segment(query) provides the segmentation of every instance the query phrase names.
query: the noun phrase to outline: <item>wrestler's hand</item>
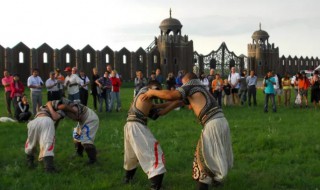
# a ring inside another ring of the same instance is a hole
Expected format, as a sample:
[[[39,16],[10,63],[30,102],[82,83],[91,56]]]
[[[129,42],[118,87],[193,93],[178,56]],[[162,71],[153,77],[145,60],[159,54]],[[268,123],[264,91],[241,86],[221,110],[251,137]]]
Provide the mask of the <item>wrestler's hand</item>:
[[[145,93],[141,95],[141,100],[144,101],[148,100],[152,98],[152,93],[151,95],[150,90]]]

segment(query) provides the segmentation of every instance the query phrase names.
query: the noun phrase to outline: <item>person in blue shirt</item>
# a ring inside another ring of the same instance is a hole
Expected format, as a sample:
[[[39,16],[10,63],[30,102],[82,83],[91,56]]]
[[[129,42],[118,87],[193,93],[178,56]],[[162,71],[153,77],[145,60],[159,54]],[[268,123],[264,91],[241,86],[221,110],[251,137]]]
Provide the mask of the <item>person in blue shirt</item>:
[[[264,112],[268,113],[268,102],[270,98],[272,105],[273,112],[276,112],[275,95],[275,90],[273,85],[276,84],[276,81],[271,71],[268,71],[268,72],[263,81],[265,97],[265,101]]]

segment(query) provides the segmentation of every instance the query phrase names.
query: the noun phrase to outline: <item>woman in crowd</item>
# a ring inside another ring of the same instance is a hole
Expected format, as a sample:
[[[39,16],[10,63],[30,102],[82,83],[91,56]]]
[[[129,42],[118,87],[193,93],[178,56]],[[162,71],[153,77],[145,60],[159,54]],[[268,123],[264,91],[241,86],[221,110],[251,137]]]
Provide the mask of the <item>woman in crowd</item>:
[[[289,106],[290,105],[291,91],[291,81],[287,72],[284,76],[284,78],[282,78],[282,84],[284,95],[284,102],[285,106]]]
[[[212,93],[216,100],[217,100],[220,107],[221,109],[222,105],[222,97],[223,85],[223,81],[220,77],[220,74],[218,73],[215,75],[215,79],[213,80],[211,85]]]
[[[120,79],[116,77],[117,73],[114,69],[111,73],[111,77],[110,78],[112,85],[111,96],[110,111],[114,110],[113,109],[114,102],[115,100],[117,101],[117,105],[116,110],[117,112],[121,110],[121,106],[120,93],[120,89],[121,83]]]
[[[318,103],[319,105],[320,97],[320,86],[319,75],[318,77],[319,73],[318,71],[315,71],[313,76],[311,80],[311,102],[314,104],[314,108],[317,108]]]
[[[176,85],[176,80],[172,72],[168,73],[168,76],[166,80],[167,89],[170,90],[174,90]]]
[[[16,108],[15,109],[15,117],[17,121],[21,122],[25,122],[29,120],[32,114],[31,113],[29,110],[29,102],[28,104],[27,96],[26,95],[22,95],[21,101],[19,101]]]
[[[299,77],[298,82],[298,91],[303,101],[304,99],[305,103],[305,107],[308,108],[308,89],[310,85],[309,79],[306,76],[305,72],[302,72]],[[302,103],[301,101],[300,108],[302,108]]]
[[[16,109],[17,106],[19,101],[20,101],[22,96],[24,93],[24,86],[22,82],[21,83],[20,78],[18,74],[14,74],[13,77],[13,82],[11,84],[11,94],[10,96],[13,101],[14,108]]]

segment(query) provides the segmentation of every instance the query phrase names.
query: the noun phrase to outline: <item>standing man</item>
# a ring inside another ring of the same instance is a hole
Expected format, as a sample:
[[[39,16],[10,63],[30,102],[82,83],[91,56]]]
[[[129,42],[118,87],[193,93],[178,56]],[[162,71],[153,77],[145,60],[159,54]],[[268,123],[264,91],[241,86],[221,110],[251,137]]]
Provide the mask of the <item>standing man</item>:
[[[143,88],[143,87],[147,85],[147,79],[144,77],[143,76],[142,70],[141,72],[140,70],[136,72],[136,77],[134,81],[135,88],[134,93],[135,91],[134,96],[136,96],[138,94],[139,90]]]
[[[67,75],[64,82],[64,86],[68,87],[67,88],[68,95],[68,99],[71,101],[80,102],[80,97],[79,86],[81,82],[81,80],[77,74],[77,69],[78,68],[74,67],[71,69],[70,67],[66,67],[64,71],[68,74]]]
[[[250,75],[246,78],[248,86],[248,105],[251,106],[251,97],[253,98],[253,102],[254,106],[257,106],[256,96],[257,76],[255,76],[255,73],[252,69],[250,72]]]
[[[12,117],[11,106],[11,97],[10,99],[11,92],[11,88],[10,86],[13,81],[13,78],[7,70],[4,70],[4,77],[2,79],[2,85],[4,86],[5,92],[5,97],[7,112],[9,117]]]
[[[271,99],[273,112],[276,112],[275,94],[274,84],[275,86],[276,82],[276,81],[274,77],[273,76],[271,71],[269,71],[265,77],[263,83],[263,84],[265,87],[264,91],[265,95],[265,101],[264,112],[267,113],[268,111],[268,103],[269,99]]]
[[[161,85],[162,87],[164,83],[165,78],[164,80],[164,78],[162,74],[161,75],[161,71],[159,67],[157,70],[156,68],[156,79]]]
[[[31,96],[33,114],[35,116],[37,112],[42,104],[42,88],[44,83],[43,82],[40,76],[38,76],[39,74],[39,70],[37,69],[33,69],[32,74],[28,79],[27,82],[28,89],[29,87],[31,92],[30,98]]]
[[[113,70],[112,66],[110,65],[112,64],[108,64],[106,68],[107,72],[109,73],[109,77],[111,77],[111,75],[110,75]],[[120,78],[120,76],[117,72],[116,77],[116,78]]]
[[[57,82],[57,86],[59,90],[59,99],[63,97],[64,97],[64,86],[63,86],[65,78],[60,72],[60,70],[61,69],[57,68],[55,70],[55,77],[58,83]]]
[[[81,104],[85,105],[86,106],[87,106],[88,96],[89,92],[88,94],[88,86],[90,82],[89,78],[86,75],[84,71],[80,71],[80,76],[79,76],[81,80],[80,85],[80,98]]]
[[[228,123],[222,111],[219,107],[216,101],[208,90],[202,85],[200,81],[194,73],[187,73],[182,79],[183,85],[175,91],[163,90],[159,91],[150,89],[143,95],[142,100],[147,100],[153,97],[157,97],[166,100],[181,100],[186,104],[190,104],[193,110],[203,127],[203,129],[196,150],[193,165],[193,177],[198,183],[198,190],[205,190],[209,189],[209,185],[213,183],[218,184],[222,183],[223,180],[227,174],[229,169],[231,169],[233,165],[233,155],[231,143],[230,131]]]
[[[99,97],[99,112],[102,112],[103,102],[104,100],[105,102],[105,108],[106,112],[111,112],[111,108],[110,106],[111,100],[111,96],[112,82],[110,78],[109,79],[109,75],[108,71],[106,71],[103,77],[101,77],[94,82],[98,85],[100,91],[102,92],[98,94],[100,94]]]
[[[60,99],[60,91],[58,87],[58,82],[56,78],[55,79],[55,74],[54,72],[50,72],[49,77],[49,79],[47,79],[45,84],[47,89],[47,100],[49,101],[56,100]]]
[[[231,91],[233,103],[234,105],[238,105],[239,103],[239,98],[238,94],[240,86],[239,81],[240,77],[239,73],[236,73],[235,67],[232,67],[231,70],[231,72],[229,76],[228,77],[228,82],[230,83],[231,87]]]
[[[209,90],[212,94],[214,91],[214,89],[212,89],[212,81],[216,79],[215,72],[216,71],[212,68],[211,68],[208,76],[207,76],[209,83]]]

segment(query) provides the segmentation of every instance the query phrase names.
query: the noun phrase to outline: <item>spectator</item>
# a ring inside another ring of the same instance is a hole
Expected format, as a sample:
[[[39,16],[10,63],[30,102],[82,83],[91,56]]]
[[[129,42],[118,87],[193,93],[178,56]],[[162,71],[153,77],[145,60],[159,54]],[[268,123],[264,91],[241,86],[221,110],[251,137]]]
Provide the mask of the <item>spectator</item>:
[[[228,81],[228,79],[226,79],[224,80],[223,89],[223,96],[224,106],[228,106],[232,104],[231,88],[231,86]]]
[[[215,80],[216,76],[215,75],[215,71],[212,67],[209,72],[209,75],[207,76],[209,83],[209,90],[212,94],[214,91],[212,88],[212,81]]]
[[[63,83],[64,85],[65,77],[60,73],[60,69],[58,68],[56,68],[55,71],[55,77],[57,81],[57,86],[59,90],[59,99],[60,99],[65,96],[64,93],[64,88]]]
[[[79,86],[81,82],[81,80],[77,74],[77,68],[75,67],[74,66],[71,70],[71,67],[66,67],[64,71],[68,74],[67,75],[64,82],[64,86],[67,87],[68,98],[70,101],[79,102],[80,102],[80,97]]]
[[[311,80],[311,101],[314,105],[314,108],[317,108],[318,103],[319,105],[320,97],[320,89],[319,72],[317,71],[315,71],[313,76]]]
[[[21,83],[20,78],[18,74],[14,74],[13,77],[13,82],[12,82],[10,87],[11,89],[11,94],[10,96],[13,102],[13,103],[15,110],[17,106],[19,101],[21,100],[21,97],[24,93],[24,86],[22,82]]]
[[[155,72],[156,76],[156,79],[160,84],[162,86],[164,82],[165,79],[164,78],[162,74],[161,73],[161,69],[159,68],[157,69],[156,70],[156,74]]]
[[[117,112],[121,110],[121,106],[120,93],[120,89],[121,83],[120,79],[116,77],[117,73],[114,69],[111,73],[111,75],[110,79],[112,84],[111,97],[110,111],[114,110],[113,109],[113,105],[115,100],[117,101],[117,105],[116,110]]]
[[[93,102],[94,110],[97,110],[97,101],[98,95],[97,88],[99,88],[96,83],[95,81],[99,79],[101,77],[98,74],[98,70],[97,68],[93,68],[92,71],[91,89],[92,96],[93,98]]]
[[[299,77],[298,82],[298,91],[301,97],[301,98],[305,100],[305,107],[308,108],[308,98],[307,100],[308,94],[308,89],[310,85],[309,79],[306,76],[305,72],[302,72]],[[300,108],[302,107],[302,103],[301,102]]]
[[[18,103],[16,108],[15,109],[15,117],[17,121],[21,122],[25,122],[29,120],[32,114],[31,113],[29,110],[29,104],[27,98],[27,96],[26,95],[22,95],[22,97],[20,101]]]
[[[282,84],[284,95],[284,104],[285,106],[289,106],[290,105],[291,91],[291,82],[288,74],[287,72],[284,76],[284,78],[282,78]]]
[[[148,81],[148,83],[154,82],[158,82],[156,83],[161,84],[157,81],[156,76],[157,75],[153,72],[152,72]]]
[[[199,78],[201,82],[205,87],[209,92],[209,82],[207,78],[204,73],[205,72],[201,72],[200,76],[199,77]]]
[[[168,75],[167,80],[166,78],[167,89],[170,90],[174,90],[176,85],[176,81],[174,76],[172,72],[171,71]]]
[[[274,86],[275,92],[275,96],[277,96],[278,105],[279,107],[281,103],[282,87],[282,82],[281,82],[282,80],[279,74],[275,74],[274,77],[276,81],[276,84]]]
[[[106,68],[107,72],[109,73],[109,77],[111,77],[111,75],[110,75],[113,70],[113,69],[111,65],[112,64],[108,64]],[[121,78],[119,74],[117,72],[116,77],[117,79],[118,77],[121,81]]]
[[[231,86],[231,90],[232,100],[234,105],[238,105],[239,103],[239,98],[238,94],[240,86],[239,83],[240,76],[239,73],[236,73],[235,67],[232,67],[231,70],[231,72],[229,76],[228,77],[228,81]]]
[[[146,78],[143,77],[143,75],[142,71],[137,71],[136,73],[136,77],[134,81],[135,87],[135,92],[134,96],[136,96],[141,88],[142,88],[147,85],[147,81]]]
[[[81,104],[85,105],[86,106],[87,106],[88,98],[88,85],[90,82],[89,78],[86,76],[84,71],[80,71],[80,73],[79,78],[81,79],[80,82],[80,90],[79,88],[80,96],[80,100]]]
[[[176,79],[176,88],[183,86],[182,85],[183,72],[181,71],[179,71],[177,76]]]
[[[298,94],[298,81],[300,74],[298,71],[295,76],[292,77],[291,81],[291,85],[294,89],[294,98],[296,98]]]
[[[254,106],[257,106],[256,94],[257,90],[256,91],[257,81],[257,76],[255,76],[255,73],[252,69],[250,72],[250,77],[249,75],[246,79],[248,86],[248,105],[251,106],[251,97],[253,97],[253,102]]]
[[[246,77],[244,72],[242,72],[239,80],[240,87],[239,90],[239,94],[241,105],[245,105],[244,104],[246,101],[247,88],[247,84]]]
[[[9,117],[12,117],[11,106],[11,100],[12,102],[10,95],[11,97],[11,83],[13,82],[13,78],[7,70],[4,70],[4,77],[2,79],[2,84],[4,87],[5,93],[5,97],[7,113]]]
[[[220,75],[218,72],[215,76],[215,78],[212,82],[211,88],[213,92],[212,91],[213,96],[218,102],[219,107],[221,108],[222,106],[222,97],[223,85],[223,81],[220,77]]]
[[[31,94],[31,99],[32,105],[33,115],[37,115],[36,114],[42,104],[42,88],[44,84],[40,76],[38,76],[39,74],[39,70],[37,69],[33,69],[32,74],[28,79],[27,84],[28,88],[30,88]]]
[[[57,78],[56,80],[55,74],[54,72],[50,72],[49,77],[50,78],[46,80],[45,85],[47,89],[47,100],[50,101],[55,100],[59,100],[61,98],[60,95],[61,93],[59,88],[58,87],[58,83],[59,85]]]
[[[270,70],[265,77],[263,83],[263,84],[265,87],[264,91],[265,95],[265,101],[264,112],[268,113],[268,102],[270,98],[272,103],[273,112],[276,112],[275,95],[274,85],[276,84],[275,78],[272,76],[272,72]]]
[[[109,77],[109,73],[107,70],[104,74],[104,76],[99,78],[100,79],[96,80],[96,84],[98,85],[100,90],[101,90],[101,93],[98,92],[99,96],[99,112],[102,112],[103,102],[104,100],[105,102],[105,106],[106,112],[110,112],[111,111],[109,105],[110,107],[111,96],[110,92],[111,94],[112,83]]]

